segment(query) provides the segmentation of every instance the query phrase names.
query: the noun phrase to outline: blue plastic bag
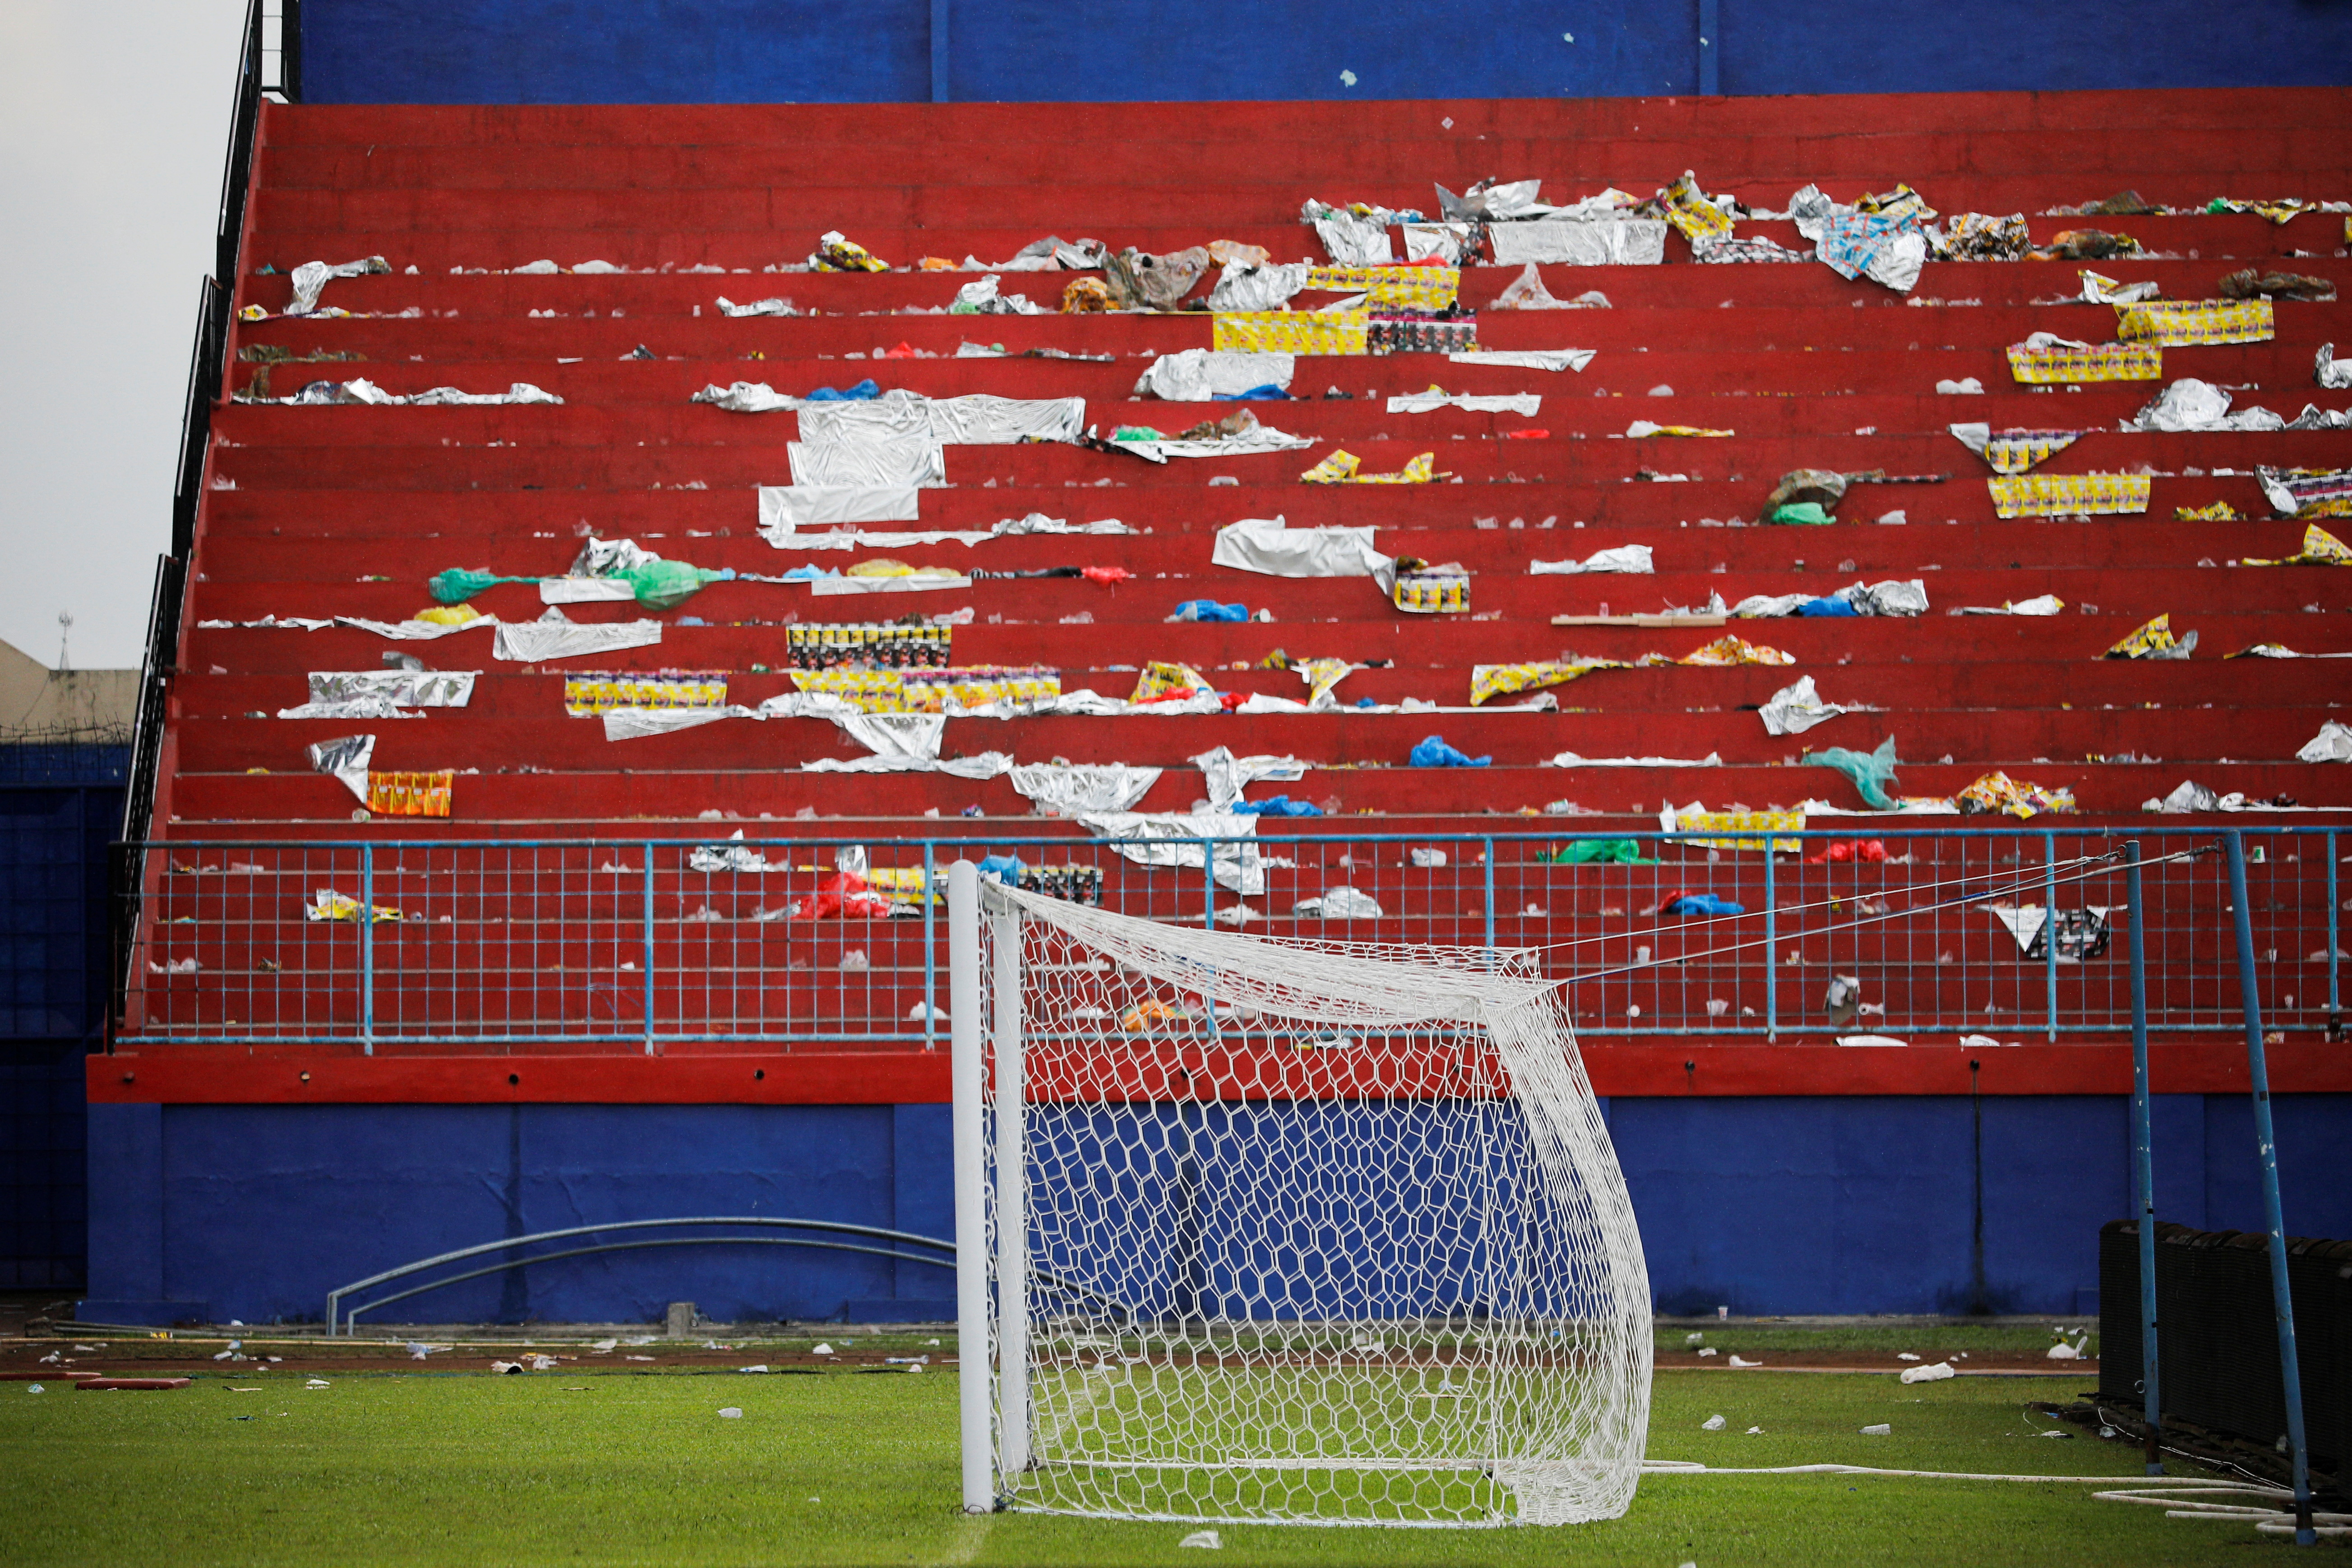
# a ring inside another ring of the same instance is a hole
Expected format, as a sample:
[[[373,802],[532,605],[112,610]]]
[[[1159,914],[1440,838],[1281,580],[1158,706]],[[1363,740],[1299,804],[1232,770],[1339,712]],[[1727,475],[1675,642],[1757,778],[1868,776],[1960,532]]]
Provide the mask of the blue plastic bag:
[[[1290,400],[1290,395],[1278,384],[1265,384],[1236,393],[1229,394],[1213,394],[1213,401],[1262,401]]]
[[[1323,816],[1320,807],[1311,802],[1292,800],[1286,795],[1274,796],[1263,801],[1236,801],[1228,808],[1233,814],[1286,817],[1304,817]]]
[[[880,390],[874,379],[868,378],[844,391],[829,387],[819,387],[808,394],[805,400],[811,402],[860,401],[876,399],[880,395]]]
[[[1812,599],[1798,605],[1795,612],[1798,616],[1811,617],[1856,617],[1858,613],[1850,602],[1836,596]]]
[[[1018,887],[1024,865],[1018,857],[1010,855],[990,855],[982,858],[978,867],[979,875],[1004,885]]]
[[[1684,892],[1677,895],[1661,910],[1661,914],[1681,916],[1708,916],[1737,915],[1745,913],[1745,905],[1710,894]]]
[[[1206,599],[1184,601],[1177,606],[1173,617],[1180,622],[1202,622],[1241,623],[1249,620],[1249,611],[1245,605],[1238,603],[1223,604]]]
[[[1409,756],[1409,764],[1417,767],[1484,767],[1491,764],[1491,756],[1472,759],[1437,735],[1432,735],[1414,745]]]

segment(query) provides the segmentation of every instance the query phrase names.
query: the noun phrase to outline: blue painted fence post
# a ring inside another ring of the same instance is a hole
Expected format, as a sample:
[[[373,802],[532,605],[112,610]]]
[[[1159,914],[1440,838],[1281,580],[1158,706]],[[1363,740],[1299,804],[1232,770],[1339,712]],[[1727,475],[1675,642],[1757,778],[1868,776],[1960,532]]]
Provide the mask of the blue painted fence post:
[[[655,868],[654,844],[647,842],[643,845],[641,928],[643,979],[643,1041],[645,1054],[653,1055],[656,1050],[655,910]]]
[[[372,1056],[374,1048],[373,940],[374,909],[373,843],[361,844],[361,886],[358,914],[360,931],[360,973],[361,1030],[364,1054]]]
[[[2266,1061],[2242,837],[2239,830],[2230,829],[2225,838],[2252,1091],[2269,1248],[2277,1337],[2288,1428],[2298,1544],[2315,1545],[2305,1431]]]
[[[2140,842],[2135,838],[2124,842],[2126,861],[2134,1068],[2132,1115],[2133,1175],[2137,1211],[2142,1361],[2143,1412],[2147,1426],[2146,1474],[2163,1475],[2160,1445],[2161,1412],[2158,1333],[2151,1111]]]

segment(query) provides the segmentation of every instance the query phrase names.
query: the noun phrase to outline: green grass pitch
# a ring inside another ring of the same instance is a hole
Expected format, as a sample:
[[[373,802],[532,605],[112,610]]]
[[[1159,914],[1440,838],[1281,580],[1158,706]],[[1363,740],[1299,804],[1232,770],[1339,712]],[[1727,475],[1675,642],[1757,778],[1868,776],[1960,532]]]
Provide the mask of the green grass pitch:
[[[84,1393],[0,1384],[0,1563],[13,1565],[423,1564],[1157,1563],[1194,1560],[1176,1546],[1189,1527],[1007,1514],[970,1521],[958,1514],[955,1374],[802,1376],[571,1372],[501,1377],[418,1371],[330,1374],[322,1390],[281,1373],[206,1377],[176,1393]],[[1221,1562],[1370,1563],[1849,1563],[1991,1564],[2241,1563],[2282,1546],[2244,1527],[2166,1520],[2160,1510],[2091,1500],[2092,1488],[1868,1478],[1647,1476],[1626,1519],[1584,1527],[1450,1531],[1223,1526]],[[1967,1378],[1905,1387],[1889,1377],[1664,1371],[1657,1376],[1651,1457],[1741,1466],[1837,1461],[1885,1467],[2137,1478],[2139,1455],[2120,1444],[2044,1438],[2026,1400],[2067,1397],[2089,1384],[2083,1372],[2046,1378]],[[1892,1436],[1864,1437],[1858,1427],[1890,1422]]]

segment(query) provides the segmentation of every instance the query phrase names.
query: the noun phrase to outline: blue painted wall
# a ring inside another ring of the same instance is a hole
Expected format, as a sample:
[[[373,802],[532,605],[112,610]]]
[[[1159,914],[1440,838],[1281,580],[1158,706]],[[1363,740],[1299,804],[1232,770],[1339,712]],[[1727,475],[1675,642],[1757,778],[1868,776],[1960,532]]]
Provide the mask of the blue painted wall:
[[[108,1321],[319,1319],[328,1289],[381,1268],[499,1237],[599,1221],[697,1215],[767,1215],[854,1221],[943,1237],[953,1235],[947,1107],[169,1106],[91,1107],[92,1238],[89,1318]],[[1617,1099],[1607,1110],[1640,1221],[1659,1310],[1748,1314],[2095,1310],[2096,1227],[2127,1212],[2126,1101],[2114,1098],[1984,1099],[1980,1117],[1968,1098]],[[669,1300],[691,1300],[716,1320],[947,1315],[945,1270],[799,1249],[710,1247],[618,1254],[560,1262],[412,1300],[378,1321],[657,1321]],[[2260,1228],[2251,1116],[2242,1098],[2187,1096],[2159,1101],[2158,1155],[2163,1217],[2201,1227]],[[2297,1234],[2352,1237],[2352,1096],[2284,1096],[2276,1104],[2286,1214]]]
[[[2244,0],[2228,7],[2180,0],[1986,0],[1968,7],[1916,0],[1863,7],[1835,0],[1674,0],[1644,7],[1551,0],[1491,0],[1465,8],[1391,0],[1141,0],[1086,13],[1029,0],[308,0],[303,7],[304,97],[317,102],[571,103],[956,101],[1101,101],[1640,96],[1702,91],[1701,16],[1711,13],[1720,91],[1741,94],[2284,85],[2342,83],[2352,58],[2352,6],[2340,0]]]
[[[127,747],[47,743],[0,746],[0,1289],[56,1292],[61,1299],[81,1288],[84,1280],[86,1148],[83,1056],[102,1036],[110,938],[106,912],[107,846],[119,829]]]

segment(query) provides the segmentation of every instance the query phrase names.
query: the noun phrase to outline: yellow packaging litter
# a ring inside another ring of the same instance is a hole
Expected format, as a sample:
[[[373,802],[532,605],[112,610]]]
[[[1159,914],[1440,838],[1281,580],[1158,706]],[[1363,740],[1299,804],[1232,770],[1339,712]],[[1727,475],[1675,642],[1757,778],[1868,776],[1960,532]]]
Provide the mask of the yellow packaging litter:
[[[2239,513],[2227,500],[2220,500],[2203,508],[2176,507],[2176,521],[2216,521],[2242,520],[2243,514]]]
[[[2327,531],[2314,524],[2307,525],[2301,551],[2297,555],[2275,560],[2244,559],[2235,563],[2246,566],[2259,566],[2301,564],[2326,565],[2352,565],[2352,549]]]
[[[2191,346],[2267,342],[2275,338],[2274,307],[2267,298],[2243,300],[2152,301],[2116,305],[2119,337],[2127,342],[2153,343],[2161,346]]]
[[[1303,483],[1428,483],[1434,479],[1434,452],[1421,453],[1407,462],[1402,468],[1393,474],[1365,474],[1360,472],[1360,459],[1351,453],[1339,448],[1300,475]]]
[[[1458,300],[1460,273],[1457,268],[1414,265],[1365,266],[1328,265],[1310,268],[1305,288],[1309,290],[1365,293],[1370,305],[1440,312]]]
[[[2147,511],[2151,486],[2150,476],[2107,473],[2054,475],[2032,474],[1992,478],[1988,482],[1998,517],[2139,514]]]
[[[2012,344],[2005,352],[2015,381],[2025,385],[2161,379],[2161,348],[2152,343],[2129,342],[2081,346],[2056,345],[2042,349]]]
[[[454,769],[436,772],[369,772],[368,809],[375,815],[449,817],[454,783]]]
[[[1139,674],[1129,701],[1143,702],[1164,698],[1173,693],[1189,689],[1200,693],[1213,690],[1211,681],[1191,667],[1165,661],[1155,661],[1146,665]]]
[[[2181,645],[2169,626],[2168,612],[2158,616],[2118,640],[2105,652],[2105,658],[2140,658],[2162,655]]]
[[[1470,699],[1472,706],[1479,706],[1493,698],[1512,695],[1572,681],[1595,669],[1628,668],[1623,662],[1602,658],[1575,659],[1474,666]]]
[[[575,717],[601,715],[614,709],[694,709],[723,706],[727,701],[728,683],[725,675],[715,672],[689,675],[641,675],[624,672],[567,672],[564,678],[564,700],[567,712]]]
[[[1468,572],[1456,563],[1433,566],[1425,563],[1408,569],[1401,562],[1391,597],[1397,609],[1417,614],[1462,614],[1470,609],[1470,581]]]
[[[1219,313],[1213,318],[1213,347],[1218,351],[1284,353],[1298,355],[1367,355],[1370,311],[1297,312],[1270,311]]]
[[[1761,852],[1768,848],[1783,853],[1799,853],[1803,842],[1798,838],[1773,836],[1804,832],[1807,815],[1801,810],[1739,810],[1710,811],[1690,806],[1675,812],[1675,831],[1679,835],[1739,835],[1736,837],[1686,837],[1681,842],[1698,847]]]
[[[1735,635],[1727,635],[1694,651],[1676,662],[1685,666],[1713,667],[1750,666],[1788,666],[1796,663],[1793,655],[1767,646],[1752,644]]]

